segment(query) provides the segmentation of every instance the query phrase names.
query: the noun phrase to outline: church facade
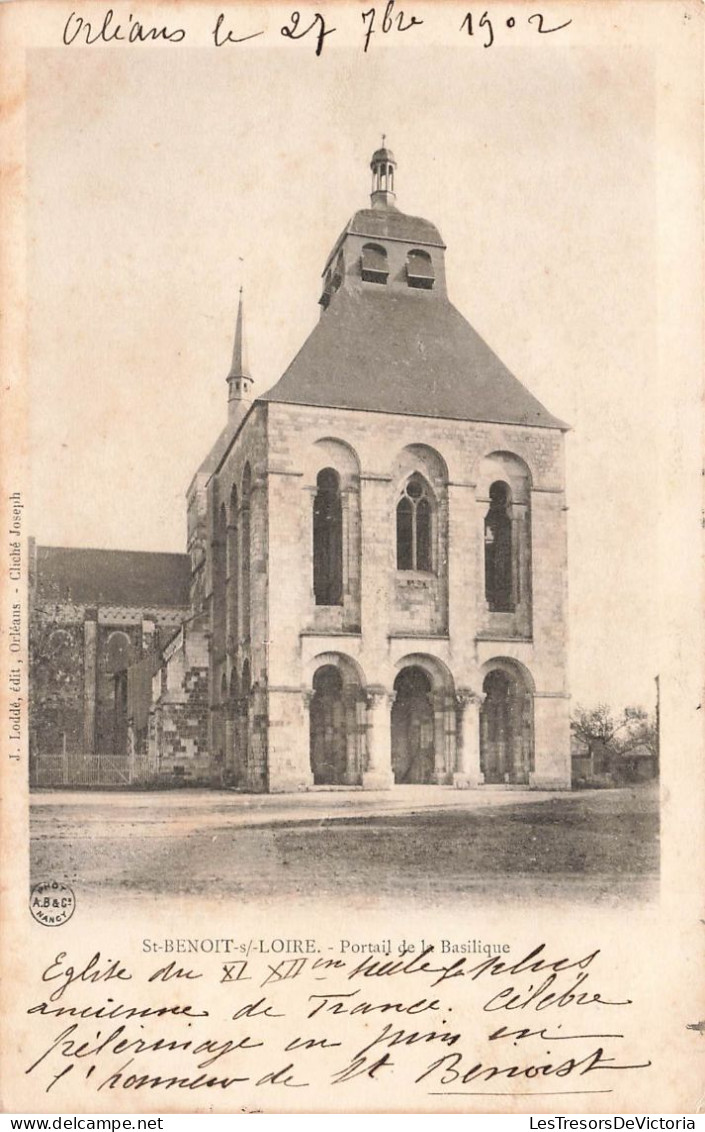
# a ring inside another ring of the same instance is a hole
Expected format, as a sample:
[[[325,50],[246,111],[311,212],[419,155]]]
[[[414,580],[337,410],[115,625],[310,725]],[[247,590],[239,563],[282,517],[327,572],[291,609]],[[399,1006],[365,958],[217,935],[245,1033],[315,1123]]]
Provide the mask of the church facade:
[[[191,612],[176,652],[155,679],[155,711],[170,683],[169,665],[178,663],[182,681],[189,647],[208,668],[208,759],[218,779],[249,791],[294,791],[322,785],[386,789],[402,783],[434,783],[474,789],[488,783],[559,789],[570,787],[569,705],[566,670],[566,519],[563,423],[551,415],[509,371],[450,302],[445,283],[445,246],[434,224],[399,211],[394,190],[396,162],[384,147],[373,154],[371,205],[355,213],[335,243],[323,271],[320,320],[278,383],[257,397],[244,352],[242,296],[228,386],[228,423],[189,487],[187,506]]]

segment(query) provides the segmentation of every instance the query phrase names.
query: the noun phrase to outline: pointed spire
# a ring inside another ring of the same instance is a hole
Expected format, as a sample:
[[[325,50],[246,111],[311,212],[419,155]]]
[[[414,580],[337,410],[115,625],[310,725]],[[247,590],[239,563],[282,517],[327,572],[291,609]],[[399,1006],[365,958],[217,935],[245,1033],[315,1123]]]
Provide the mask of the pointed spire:
[[[243,286],[240,287],[232,363],[227,381],[237,378],[242,378],[251,381],[247,360],[243,326]]]
[[[252,379],[247,362],[244,332],[243,299],[243,288],[240,289],[231,369],[227,378],[229,389],[228,401],[229,411],[229,421],[239,423],[251,401],[250,391],[252,384]]]

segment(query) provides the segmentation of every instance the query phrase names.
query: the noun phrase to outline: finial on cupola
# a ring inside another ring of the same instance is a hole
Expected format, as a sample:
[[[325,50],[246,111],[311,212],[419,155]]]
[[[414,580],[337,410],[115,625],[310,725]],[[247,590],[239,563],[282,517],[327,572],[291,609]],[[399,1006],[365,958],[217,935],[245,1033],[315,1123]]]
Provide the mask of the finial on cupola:
[[[372,178],[372,185],[371,202],[373,208],[384,208],[393,206],[396,196],[394,189],[394,180],[396,165],[395,157],[391,150],[386,147],[386,135],[382,134],[382,147],[375,151],[371,160]]]
[[[239,423],[251,401],[252,378],[250,374],[246,356],[246,350],[243,321],[243,288],[240,287],[233,353],[231,367],[227,379],[229,388],[228,403],[229,422]]]

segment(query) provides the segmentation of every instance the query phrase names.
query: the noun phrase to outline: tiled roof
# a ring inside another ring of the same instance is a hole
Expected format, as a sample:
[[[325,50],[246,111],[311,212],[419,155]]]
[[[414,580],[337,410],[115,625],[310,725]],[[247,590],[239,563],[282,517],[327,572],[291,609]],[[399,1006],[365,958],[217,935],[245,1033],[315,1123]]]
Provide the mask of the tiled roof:
[[[96,605],[119,605],[148,610],[159,607],[188,607],[190,564],[188,555],[114,550],[37,546],[37,590],[45,599],[57,601],[69,600],[79,604]]]
[[[262,396],[260,400],[475,421],[507,423],[564,429],[569,427],[548,412],[513,375],[446,297],[426,292],[391,293],[373,284],[363,290],[338,292],[336,300],[324,314],[278,383]]]

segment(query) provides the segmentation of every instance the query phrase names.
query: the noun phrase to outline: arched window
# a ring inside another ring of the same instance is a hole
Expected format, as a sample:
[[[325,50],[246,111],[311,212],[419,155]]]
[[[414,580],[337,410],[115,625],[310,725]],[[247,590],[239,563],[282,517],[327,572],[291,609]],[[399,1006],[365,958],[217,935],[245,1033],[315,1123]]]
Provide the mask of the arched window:
[[[407,482],[397,506],[396,518],[397,570],[415,570],[429,572],[433,570],[432,535],[432,505],[429,486],[419,474],[413,474]]]
[[[513,578],[512,527],[511,512],[511,491],[509,485],[502,481],[495,481],[490,488],[490,506],[485,519],[485,595],[491,611],[512,611],[515,605]]]
[[[317,488],[313,506],[313,580],[316,605],[334,606],[343,604],[343,569],[342,508],[339,475],[333,468],[324,468],[317,476]]]
[[[227,514],[224,502],[217,511],[213,543],[212,598],[212,638],[214,655],[219,658],[225,653],[226,626],[226,564]]]
[[[385,284],[389,273],[389,269],[386,250],[383,246],[375,244],[367,244],[362,247],[361,266],[361,272],[363,281]]]
[[[415,288],[426,289],[432,289],[435,281],[435,275],[432,261],[430,255],[424,250],[416,249],[408,252],[406,264],[408,285]]]
[[[107,648],[106,667],[108,672],[116,674],[128,668],[129,661],[130,643],[129,638],[125,632],[118,631],[112,633],[108,639]]]
[[[250,464],[246,464],[243,474],[242,487],[241,536],[241,589],[242,623],[241,633],[246,640],[250,639],[251,630],[250,621],[251,597],[251,489],[252,485]]]

